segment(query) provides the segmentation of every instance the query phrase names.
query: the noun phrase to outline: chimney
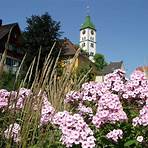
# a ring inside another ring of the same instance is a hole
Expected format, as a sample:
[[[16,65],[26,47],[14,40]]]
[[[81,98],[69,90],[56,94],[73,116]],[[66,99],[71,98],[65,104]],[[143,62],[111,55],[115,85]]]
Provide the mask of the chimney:
[[[2,19],[0,19],[0,26],[2,26]]]

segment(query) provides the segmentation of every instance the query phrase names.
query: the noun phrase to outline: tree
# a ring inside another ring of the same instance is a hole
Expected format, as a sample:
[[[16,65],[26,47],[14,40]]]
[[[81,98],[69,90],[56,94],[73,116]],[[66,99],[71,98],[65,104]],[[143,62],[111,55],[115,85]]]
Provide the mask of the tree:
[[[86,79],[89,83],[89,81],[94,81],[95,79],[95,74],[92,70],[92,66],[88,64],[84,64],[80,65],[76,71],[76,76],[77,78],[84,77],[86,74]]]
[[[16,74],[14,74],[10,71],[8,72],[3,72],[2,75],[2,79],[0,81],[0,89],[14,90],[12,89],[14,89],[15,75]]]
[[[25,63],[25,64],[27,67],[28,68],[34,57],[38,55],[39,49],[41,48],[41,57],[39,65],[39,68],[41,68],[44,60],[47,55],[51,49],[55,41],[57,42],[52,54],[54,58],[56,52],[60,51],[59,50],[59,42],[58,42],[62,32],[60,32],[60,22],[56,22],[56,21],[52,19],[52,18],[46,11],[46,13],[40,16],[38,15],[33,15],[29,18],[27,18],[27,26],[24,32],[23,31],[24,43],[24,52],[27,53],[27,57]]]
[[[94,57],[95,64],[98,70],[102,70],[106,65],[107,67],[107,61],[106,63],[104,55],[100,54],[97,53]]]

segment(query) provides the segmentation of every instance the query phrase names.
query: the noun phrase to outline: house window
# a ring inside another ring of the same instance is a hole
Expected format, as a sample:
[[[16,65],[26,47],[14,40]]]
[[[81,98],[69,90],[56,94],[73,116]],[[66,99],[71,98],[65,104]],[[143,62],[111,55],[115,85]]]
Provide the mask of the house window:
[[[13,66],[13,60],[10,58],[6,58],[6,65]]]
[[[14,66],[18,67],[20,63],[16,60],[10,58],[6,58],[6,65],[11,66],[11,67]]]
[[[10,44],[9,43],[8,47],[11,52],[13,50],[13,46]]]
[[[17,60],[13,60],[13,66],[14,66],[18,67],[20,64]]]
[[[92,47],[94,47],[94,44],[92,43],[89,45]]]
[[[66,59],[62,62],[65,64],[70,64],[70,60],[68,59]]]

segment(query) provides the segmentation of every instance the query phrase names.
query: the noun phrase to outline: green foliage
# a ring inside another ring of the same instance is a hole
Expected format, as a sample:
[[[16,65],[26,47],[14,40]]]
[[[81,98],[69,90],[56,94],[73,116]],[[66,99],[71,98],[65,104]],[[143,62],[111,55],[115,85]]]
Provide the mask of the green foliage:
[[[91,81],[95,80],[95,74],[93,73],[91,67],[92,69],[91,65],[84,64],[80,66],[79,66],[77,70],[76,71],[76,77],[78,78],[82,76],[82,77],[86,75],[86,77],[87,81]]]
[[[0,89],[3,89],[12,90],[14,86],[15,79],[15,75],[13,74],[12,74],[11,70],[10,72],[3,72],[1,79],[2,78],[0,81]]]
[[[99,147],[116,148],[146,148],[148,145],[147,136],[148,132],[148,128],[147,127],[139,126],[134,127],[132,124],[132,119],[138,116],[140,108],[137,107],[137,104],[136,104],[132,102],[122,102],[123,108],[126,113],[128,117],[128,120],[123,122],[118,122],[114,124],[110,123],[106,124],[99,128],[94,127],[94,125],[92,125],[91,129],[93,129],[96,140],[96,145]],[[104,136],[110,131],[114,129],[122,129],[123,131],[123,138],[118,141],[119,142],[114,142],[110,140],[109,140]],[[142,135],[144,138],[145,139],[144,142],[140,143],[135,139],[139,136]]]
[[[137,141],[135,140],[129,140],[123,145],[126,147],[128,147],[135,144]]]
[[[100,54],[97,53],[94,57],[95,64],[98,70],[100,70],[104,68],[106,65],[107,67],[107,61],[106,63],[104,55]]]
[[[34,57],[38,55],[38,52],[40,48],[42,49],[41,52],[41,57],[39,65],[39,68],[41,68],[43,64],[45,58],[51,49],[51,48],[56,40],[56,46],[53,51],[53,56],[57,56],[56,54],[59,50],[59,45],[60,43],[58,42],[59,38],[60,37],[62,32],[60,32],[60,22],[55,22],[57,21],[53,20],[51,16],[46,12],[46,13],[40,16],[38,15],[33,15],[29,18],[27,18],[27,25],[26,29],[23,33],[24,41],[24,52],[27,53],[27,57],[25,61],[25,65],[27,70]]]

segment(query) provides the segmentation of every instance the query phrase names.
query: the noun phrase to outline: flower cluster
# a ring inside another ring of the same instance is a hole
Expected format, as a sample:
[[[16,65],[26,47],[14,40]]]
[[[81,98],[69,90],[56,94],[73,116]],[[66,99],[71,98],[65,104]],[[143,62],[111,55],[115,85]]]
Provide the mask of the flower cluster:
[[[140,111],[139,117],[137,117],[133,119],[133,124],[132,122],[133,126],[141,125],[146,126],[148,125],[148,107],[146,104]]]
[[[109,74],[104,77],[104,82],[100,83],[93,82],[85,83],[82,86],[81,90],[79,91],[73,91],[67,94],[65,101],[66,102],[72,104],[76,103],[77,105],[74,106],[77,110],[79,114],[83,116],[84,115],[86,114],[90,116],[94,125],[99,128],[102,124],[108,123],[110,122],[114,123],[117,121],[122,121],[127,119],[127,117],[124,111],[123,110],[122,105],[120,101],[119,94],[122,94],[125,88],[124,89],[124,84],[125,84],[127,80],[125,77],[125,72],[121,70],[115,70],[113,73]],[[95,115],[93,117],[93,115],[95,111]]]
[[[109,139],[115,142],[118,142],[118,140],[123,138],[123,131],[120,129],[115,130],[117,129],[114,129],[114,130],[110,132],[106,135],[107,139]]]
[[[54,115],[55,111],[55,110],[52,106],[50,102],[49,103],[48,98],[46,94],[44,93],[42,97],[43,97],[43,101],[41,113],[40,125],[44,125],[50,122],[51,122],[52,119]]]
[[[145,72],[143,72],[139,70],[135,70],[130,76],[130,79],[134,81],[135,80],[139,80],[139,81],[147,79],[146,78],[146,77],[144,73]]]
[[[82,102],[87,101],[92,102],[93,101],[97,101],[102,94],[101,89],[103,86],[102,87],[100,83],[98,86],[98,83],[94,82],[87,82],[89,83],[85,83],[82,85],[81,92]]]
[[[9,108],[13,109],[11,108],[21,109],[23,108],[25,99],[27,97],[31,94],[31,90],[23,88],[19,88],[21,89],[17,92],[15,91],[8,92],[7,90],[3,90],[5,89],[0,90],[0,108],[1,108],[5,109],[4,108],[9,106]]]
[[[9,106],[10,109],[22,109],[24,107],[26,98],[27,98],[31,97],[32,93],[33,92],[29,89],[24,88],[20,88],[18,92],[15,91],[9,92],[8,91],[3,89],[1,90],[0,91],[0,108],[3,108]],[[52,108],[50,101],[49,103],[48,98],[44,91],[44,93],[42,95],[42,100],[43,100],[41,113],[41,117],[40,121],[41,125],[46,124],[50,121],[51,121],[51,119],[55,111],[53,107]],[[9,105],[8,103],[9,101]]]
[[[8,139],[12,138],[14,141],[15,142],[17,143],[18,142],[21,140],[20,136],[20,132],[21,128],[19,124],[15,123],[14,124],[10,124],[8,128],[8,129],[5,130],[4,133],[5,138]]]
[[[78,113],[83,116],[87,115],[92,116],[93,116],[93,112],[91,107],[87,107],[84,105],[80,103],[78,107],[78,111],[80,111]]]
[[[107,123],[115,123],[117,121],[122,121],[127,120],[127,118],[126,114],[123,110],[122,105],[119,99],[118,95],[114,94],[112,94],[109,92],[103,95],[102,96],[98,102],[98,108],[95,116],[93,116],[93,120],[92,121],[95,126],[99,128],[100,128],[101,125]]]
[[[0,110],[2,107],[2,109],[6,107],[7,105],[8,107],[8,100],[10,96],[10,92],[6,91],[8,90],[2,89],[0,91]]]
[[[115,70],[113,73],[107,74],[104,78],[104,84],[108,87],[108,91],[116,92],[120,92],[121,91],[122,92],[124,88],[124,84],[127,80],[125,77],[125,71],[123,71],[119,69]]]
[[[80,97],[80,93],[73,91],[70,92],[66,94],[66,99],[64,101],[67,103],[72,103],[78,101],[80,101],[78,100],[82,97]]]
[[[128,99],[133,99],[138,101],[140,101],[138,102],[143,104],[145,101],[147,97],[148,99],[148,80],[145,76],[143,72],[137,70],[135,71],[131,74],[130,78],[125,84],[123,92],[123,98]]]
[[[12,93],[11,91],[11,96],[13,93],[13,97],[11,97],[11,101],[14,97],[16,101],[16,105],[14,100],[14,103],[8,108],[12,108],[21,109],[24,107],[26,98],[30,98],[29,97],[32,93],[30,89],[22,88],[20,88],[18,92],[13,91]]]
[[[102,95],[101,88],[105,87],[100,85],[101,84],[97,85],[99,84],[95,82],[87,82],[89,83],[84,83],[82,86],[81,90],[79,91],[72,91],[66,95],[65,102],[68,103],[74,103],[79,102],[84,103],[82,102],[88,101],[90,102],[95,101],[99,99],[99,95],[100,96]]]
[[[92,131],[89,126],[93,124],[96,128],[100,128],[104,124],[120,122],[127,121],[128,118],[126,114],[123,109],[122,102],[127,103],[131,102],[136,105],[140,108],[139,116],[133,119],[133,126],[141,125],[146,126],[148,125],[148,80],[145,76],[143,72],[137,70],[131,75],[128,80],[125,76],[125,72],[121,70],[115,70],[114,72],[109,74],[104,77],[104,82],[101,83],[93,82],[84,83],[79,91],[72,91],[67,94],[65,99],[65,103],[69,103],[73,108],[73,114],[69,112],[65,111],[56,113],[47,96],[45,92],[41,93],[42,92],[38,93],[37,97],[32,93],[30,89],[21,88],[18,92],[14,91],[10,92],[4,89],[0,90],[0,109],[4,110],[7,106],[11,109],[23,109],[27,98],[32,98],[32,104],[33,110],[41,110],[40,123],[39,127],[43,125],[50,123],[57,126],[62,132],[61,141],[66,147],[71,147],[75,145],[81,145],[82,148],[91,148],[95,147],[95,138]],[[16,142],[20,142],[20,126],[16,123],[10,125],[8,129],[3,133],[7,139],[12,138]],[[107,139],[110,139],[111,141],[116,142],[123,137],[123,133],[121,129],[115,129],[106,135]],[[142,142],[144,137],[138,136],[136,141]]]
[[[56,114],[55,115],[53,119],[53,124],[58,125],[62,132],[62,135],[61,140],[64,145],[66,145],[66,147],[72,147],[73,143],[74,144],[76,145],[81,144],[82,148],[91,148],[95,147],[95,138],[94,138],[92,130],[91,130],[81,116],[78,114],[71,115],[69,112],[65,111],[63,112],[59,112]]]
[[[30,97],[36,98],[31,94],[33,94],[31,90],[30,89],[20,88],[18,92],[15,91],[9,92],[8,91],[3,89],[1,90],[0,91],[0,108],[5,109],[5,107],[9,107],[9,109],[23,109],[24,105],[25,105],[26,99],[30,99]],[[40,122],[40,126],[44,125],[50,122],[51,122],[52,119],[54,115],[55,111],[51,104],[48,100],[48,98],[45,92],[44,92],[41,97],[42,103],[41,101],[41,113]],[[14,141],[17,142],[21,139],[20,138],[18,135],[19,129],[20,131],[20,127],[19,125],[15,123],[14,125],[10,125],[10,126],[5,132],[5,136],[7,139],[11,137],[12,138],[13,136]],[[36,101],[34,98],[34,102],[32,104],[33,109],[35,110],[36,103],[35,102]],[[38,107],[36,109],[39,110],[40,110]],[[12,131],[10,134],[11,129],[12,127]],[[39,92],[38,97],[40,94]]]

